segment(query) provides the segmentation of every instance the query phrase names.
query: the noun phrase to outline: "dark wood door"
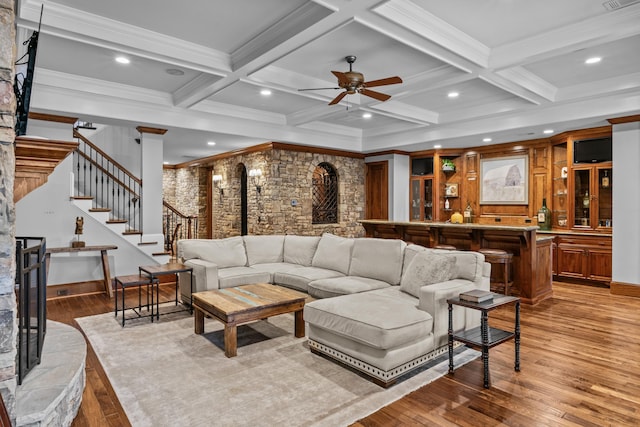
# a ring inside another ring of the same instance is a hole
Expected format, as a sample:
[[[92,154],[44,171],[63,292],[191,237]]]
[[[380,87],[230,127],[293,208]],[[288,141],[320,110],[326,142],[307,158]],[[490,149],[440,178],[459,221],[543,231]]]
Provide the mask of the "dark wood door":
[[[388,161],[366,163],[365,200],[366,205],[365,214],[365,219],[377,219],[388,220]]]

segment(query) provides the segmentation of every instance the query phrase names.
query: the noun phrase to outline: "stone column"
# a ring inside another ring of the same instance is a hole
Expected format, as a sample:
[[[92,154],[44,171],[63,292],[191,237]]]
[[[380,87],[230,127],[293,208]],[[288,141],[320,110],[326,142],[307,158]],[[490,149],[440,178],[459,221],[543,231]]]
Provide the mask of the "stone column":
[[[14,130],[16,103],[13,91],[15,52],[15,20],[13,0],[0,0],[0,390],[11,419],[15,424],[15,412],[16,368],[15,364],[17,328],[16,319],[16,302],[14,290],[15,278],[15,205],[13,199],[15,169]]]

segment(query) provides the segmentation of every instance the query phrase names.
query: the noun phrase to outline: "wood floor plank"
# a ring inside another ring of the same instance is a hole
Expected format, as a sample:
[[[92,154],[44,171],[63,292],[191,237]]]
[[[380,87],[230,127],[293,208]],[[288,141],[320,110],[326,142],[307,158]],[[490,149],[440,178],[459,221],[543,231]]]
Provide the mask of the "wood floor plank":
[[[640,299],[610,295],[608,288],[554,282],[554,298],[533,306],[521,305],[521,372],[514,372],[514,342],[507,342],[490,350],[492,388],[483,389],[482,362],[478,359],[456,369],[454,375],[447,375],[423,387],[353,424],[358,427],[415,426],[551,426],[640,426],[640,304]],[[129,422],[93,350],[88,346],[86,396],[73,427],[130,426]],[[105,295],[96,294],[48,301],[48,318],[77,326],[73,319],[113,311],[113,300]],[[513,328],[514,316],[512,308],[507,307],[490,313],[490,326],[506,329]],[[172,299],[175,288],[170,283],[161,287],[162,298]],[[137,301],[137,293],[129,292],[126,297],[130,303]]]

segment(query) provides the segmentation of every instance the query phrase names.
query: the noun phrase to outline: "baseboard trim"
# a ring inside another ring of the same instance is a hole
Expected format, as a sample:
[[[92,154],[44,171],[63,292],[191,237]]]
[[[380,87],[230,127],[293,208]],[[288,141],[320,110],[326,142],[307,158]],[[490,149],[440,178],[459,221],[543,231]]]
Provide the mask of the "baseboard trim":
[[[633,284],[629,283],[619,282],[612,281],[610,285],[610,290],[611,294],[616,295],[635,297],[640,298],[640,284]]]

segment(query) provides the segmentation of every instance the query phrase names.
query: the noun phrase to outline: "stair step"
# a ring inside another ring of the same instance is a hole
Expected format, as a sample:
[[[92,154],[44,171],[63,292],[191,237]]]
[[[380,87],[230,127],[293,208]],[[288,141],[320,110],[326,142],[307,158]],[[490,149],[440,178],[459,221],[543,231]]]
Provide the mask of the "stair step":
[[[149,245],[154,245],[158,243],[157,241],[154,241],[150,242],[140,242],[139,241],[138,246]]]
[[[111,219],[106,221],[107,224],[122,224],[127,223],[127,220],[123,219]]]
[[[142,232],[138,230],[127,230],[122,233],[124,235],[133,235],[137,234],[142,235]]]
[[[70,198],[73,200],[93,200],[93,197],[91,196],[74,196]]]
[[[109,208],[93,208],[89,209],[89,212],[111,212],[111,209]]]

